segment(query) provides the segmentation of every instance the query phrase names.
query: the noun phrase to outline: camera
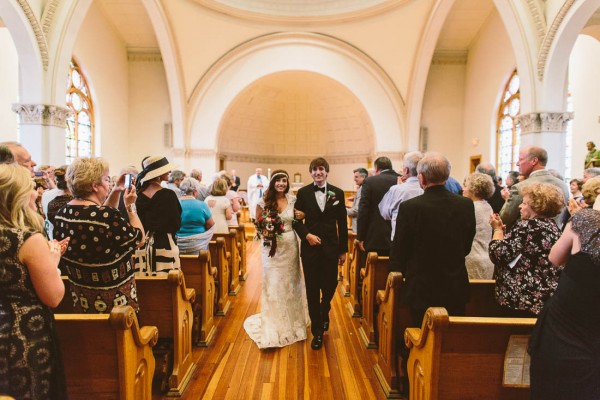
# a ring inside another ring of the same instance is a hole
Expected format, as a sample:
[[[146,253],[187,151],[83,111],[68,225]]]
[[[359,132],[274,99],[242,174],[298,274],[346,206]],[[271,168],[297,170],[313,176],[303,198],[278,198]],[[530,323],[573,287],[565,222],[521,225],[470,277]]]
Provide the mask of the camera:
[[[127,190],[128,189],[131,187],[132,179],[132,175],[130,174],[126,174],[124,178],[124,186]]]
[[[35,171],[34,174],[35,177],[42,177],[44,176],[44,172],[42,171]]]

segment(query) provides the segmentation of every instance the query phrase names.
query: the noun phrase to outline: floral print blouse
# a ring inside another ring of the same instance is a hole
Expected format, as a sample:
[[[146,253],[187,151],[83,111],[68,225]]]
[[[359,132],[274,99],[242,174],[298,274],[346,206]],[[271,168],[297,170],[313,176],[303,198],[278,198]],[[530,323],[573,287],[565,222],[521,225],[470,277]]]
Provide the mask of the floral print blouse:
[[[528,311],[535,314],[539,314],[548,298],[553,294],[557,287],[560,274],[562,267],[552,265],[548,258],[549,252],[560,236],[560,231],[552,218],[542,218],[540,219],[530,219],[518,221],[502,240],[492,240],[489,246],[489,255],[495,266],[495,276],[496,280],[495,291],[496,300],[500,305],[511,309]],[[512,269],[509,264],[514,264]]]

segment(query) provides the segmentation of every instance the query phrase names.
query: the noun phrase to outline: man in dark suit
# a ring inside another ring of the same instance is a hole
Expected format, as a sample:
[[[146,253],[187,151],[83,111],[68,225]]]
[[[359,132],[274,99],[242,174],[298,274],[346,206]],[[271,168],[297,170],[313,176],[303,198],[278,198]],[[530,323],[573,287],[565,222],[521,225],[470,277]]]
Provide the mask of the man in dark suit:
[[[338,264],[344,264],[346,257],[348,236],[346,211],[344,201],[344,191],[328,183],[327,178],[330,166],[324,158],[316,158],[310,162],[309,171],[314,182],[298,190],[295,206],[297,219],[299,215],[298,210],[304,214],[304,222],[298,222],[294,224],[294,228],[301,240],[301,255],[304,274],[311,327],[313,338],[311,344],[312,349],[317,350],[321,348],[323,343],[323,332],[329,329],[329,319],[330,303],[337,285]]]
[[[375,171],[375,175],[366,178],[363,183],[361,191],[361,196],[357,221],[357,239],[362,250],[368,252],[377,252],[379,256],[389,256],[391,240],[391,225],[390,221],[384,220],[379,211],[378,205],[384,196],[392,186],[398,184],[398,175],[392,168],[392,161],[387,157],[379,157],[374,161]]]
[[[499,185],[495,167],[490,163],[486,163],[480,164],[476,167],[476,172],[477,172],[489,175],[491,177],[494,184],[495,190],[492,196],[488,199],[486,199],[488,203],[491,207],[494,213],[499,213],[503,206],[505,201],[503,198],[501,193],[503,188]]]
[[[450,315],[465,315],[465,305],[469,298],[469,282],[464,257],[469,254],[476,231],[476,225],[473,201],[467,198],[453,194],[445,189],[444,185],[450,174],[450,163],[443,155],[436,153],[427,153],[417,165],[418,179],[425,193],[402,203],[397,218],[396,233],[391,247],[390,262],[391,269],[402,272],[406,281],[405,299],[411,310],[414,326],[420,326],[427,307],[435,306],[446,307]]]
[[[238,175],[237,177],[236,170],[231,170],[232,184],[233,182],[231,189],[232,190],[236,192],[239,190],[240,184],[240,179]]]

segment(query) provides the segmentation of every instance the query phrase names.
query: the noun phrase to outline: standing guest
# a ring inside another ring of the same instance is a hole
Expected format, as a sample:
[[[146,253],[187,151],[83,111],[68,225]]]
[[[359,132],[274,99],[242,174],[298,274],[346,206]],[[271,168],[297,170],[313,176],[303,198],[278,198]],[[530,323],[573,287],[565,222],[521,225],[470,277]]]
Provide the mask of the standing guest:
[[[37,165],[35,161],[33,161],[31,155],[26,148],[17,142],[9,141],[11,142],[4,142],[0,143],[0,146],[4,146],[8,148],[12,153],[14,160],[20,165],[28,169],[32,177],[34,176],[34,167]]]
[[[138,176],[136,187],[140,193],[136,201],[136,205],[141,220],[147,235],[147,241],[143,254],[138,253],[136,269],[136,273],[140,275],[153,275],[168,274],[170,269],[180,269],[179,250],[176,243],[176,234],[179,230],[181,225],[181,214],[182,210],[176,194],[173,190],[164,188],[161,183],[166,181],[174,166],[164,157],[155,155],[144,158],[142,162],[142,170]]]
[[[76,158],[68,168],[66,174],[67,184],[74,198],[56,213],[54,230],[56,239],[72,238],[61,262],[61,268],[69,277],[73,305],[75,313],[110,313],[114,305],[130,305],[137,311],[138,305],[134,275],[134,269],[131,263],[132,254],[144,241],[144,230],[135,210],[136,188],[126,190],[123,188],[124,176],[120,176],[117,184],[109,191],[110,178],[108,164],[100,158]],[[130,223],[124,220],[117,208],[119,197],[124,189],[125,200],[129,214]]]
[[[327,182],[329,164],[324,158],[320,157],[312,160],[309,166],[309,170],[314,183],[310,184],[299,189],[297,195],[295,218],[304,220],[295,224],[294,228],[301,240],[301,255],[312,335],[311,348],[317,350],[323,347],[323,332],[329,330],[331,302],[337,285],[338,265],[345,263],[348,246],[347,218],[344,203],[344,192],[340,189]]]
[[[232,189],[233,181],[231,177],[226,173],[225,173],[220,176],[227,182],[228,188],[225,196],[229,199],[231,204],[232,210],[232,216],[230,220],[228,220],[228,225],[233,226],[238,226],[238,221],[237,214],[241,208],[240,197],[238,193]]]
[[[581,191],[584,182],[582,180],[576,179],[571,179],[570,182],[570,188],[571,198],[575,200],[576,201],[582,200],[583,199],[583,195]]]
[[[584,170],[582,180],[584,184],[590,179],[597,176],[600,176],[600,167],[596,167],[598,168],[589,168]]]
[[[596,210],[600,210],[600,176],[589,179],[583,186],[582,191],[583,197],[585,202],[587,206],[591,206]]]
[[[119,175],[131,175],[129,182],[131,186],[135,187],[135,185],[139,171],[135,166],[127,166],[120,171]],[[125,220],[129,221],[127,212],[124,201],[124,192],[120,195],[119,201],[118,208],[122,215]]]
[[[560,268],[552,264],[547,258],[552,246],[559,238],[560,232],[553,218],[560,213],[564,205],[564,197],[558,188],[552,184],[536,182],[524,187],[521,192],[523,196],[520,208],[521,219],[505,235],[503,222],[497,214],[490,216],[490,224],[493,229],[492,241],[489,245],[490,258],[495,265],[496,273],[495,297],[506,317],[534,317],[539,314],[546,301],[553,293],[557,286],[560,272]]]
[[[29,171],[16,164],[0,164],[0,390],[0,394],[11,396],[17,399],[66,399],[66,385],[53,313],[50,309],[57,306],[63,298],[65,289],[57,268],[62,252],[69,242],[46,241],[43,233],[44,225],[43,220],[36,211],[34,203],[38,193],[33,188]]]
[[[505,200],[502,196],[502,192],[503,188],[500,182],[498,182],[502,180],[497,177],[495,167],[490,163],[486,163],[480,164],[476,167],[476,172],[486,174],[490,176],[493,182],[494,186],[494,191],[491,197],[487,198],[487,202],[491,207],[494,213],[499,213],[502,208],[504,204]],[[486,215],[485,225],[488,226],[488,219]]]
[[[179,187],[181,181],[185,178],[185,174],[183,171],[177,170],[173,170],[170,174],[168,179],[168,183],[166,185],[167,188],[172,190],[177,196],[178,198],[182,195],[181,191]]]
[[[600,211],[587,208],[574,213],[560,238],[550,251],[549,260],[555,265],[566,265],[561,274],[556,292],[546,303],[532,332],[529,349],[531,356],[531,400],[542,400],[600,399],[600,391],[600,310],[597,306],[600,302]]]
[[[50,202],[57,197],[64,195],[67,186],[65,176],[68,165],[63,165],[53,171],[53,177],[56,183],[56,170],[62,170],[62,182],[61,187],[64,187],[64,189],[59,188],[57,183],[54,188],[44,191],[42,195],[41,202],[42,208],[44,215],[48,216],[48,206]],[[53,232],[53,226],[51,221],[47,220],[47,231],[50,238],[52,238]]]
[[[177,234],[177,242],[181,254],[198,254],[200,250],[207,250],[209,242],[213,235],[215,222],[208,206],[204,201],[197,200],[197,196],[200,184],[195,178],[184,178],[180,185],[182,191],[182,195],[179,200],[182,208],[182,221],[181,226]]]
[[[53,228],[55,221],[55,217],[57,213],[61,208],[72,200],[73,196],[68,187],[66,180],[66,170],[61,168],[55,170],[54,175],[55,173],[57,189],[61,190],[62,194],[57,196],[48,203],[47,210],[47,218],[49,222],[49,236],[52,237],[53,232]]]
[[[259,201],[262,197],[264,192],[269,184],[269,180],[266,176],[262,175],[262,168],[256,168],[255,175],[250,176],[248,180],[247,187],[248,205],[249,209],[250,219],[253,220],[256,218],[256,207]]]
[[[15,163],[15,160],[13,155],[11,151],[7,146],[1,145],[0,146],[0,164],[10,164]]]
[[[503,186],[503,181],[502,177],[498,177],[497,180],[497,184],[501,186]]]
[[[509,189],[515,184],[519,182],[519,172],[517,171],[509,171],[509,172],[506,179],[506,187]]]
[[[405,154],[403,161],[403,169],[401,178],[401,182],[391,187],[379,204],[379,210],[382,217],[386,220],[391,221],[391,240],[393,240],[395,233],[397,215],[402,202],[423,194],[424,192],[419,183],[417,176],[417,166],[419,162],[423,157],[423,153],[416,151]]]
[[[445,186],[446,190],[447,190],[452,193],[457,195],[462,196],[463,192],[463,189],[460,183],[454,178],[450,176],[449,176],[444,186]]]
[[[472,244],[471,251],[466,258],[466,265],[469,279],[493,279],[494,265],[490,259],[489,254],[489,245],[492,235],[492,229],[489,223],[490,216],[493,212],[492,208],[486,200],[494,195],[494,183],[491,177],[487,174],[477,172],[470,175],[466,180],[463,195],[474,202],[476,225],[476,234]]]
[[[364,181],[361,190],[361,196],[357,221],[357,238],[360,248],[366,252],[376,252],[380,256],[389,256],[391,238],[391,223],[383,219],[379,211],[378,205],[384,196],[390,188],[398,182],[398,175],[392,168],[392,163],[390,159],[386,157],[379,157],[374,161],[375,171],[375,176],[367,177]]]
[[[368,175],[368,171],[364,168],[358,168],[353,171],[354,175],[354,181],[357,187],[356,195],[351,199],[347,199],[352,201],[352,206],[346,209],[348,217],[350,217],[352,221],[352,231],[356,233],[357,231],[357,221],[358,211],[362,190],[361,192],[362,185],[365,179]]]
[[[230,171],[232,183],[231,191],[232,190],[236,192],[239,190],[240,184],[240,179],[238,175],[237,177],[236,170],[234,169]]]
[[[411,311],[413,326],[420,326],[426,309],[433,306],[446,307],[450,315],[464,315],[466,304],[469,298],[469,282],[464,258],[469,254],[476,231],[475,215],[473,201],[449,192],[444,186],[450,174],[451,166],[447,158],[438,153],[426,153],[417,166],[418,178],[424,194],[403,202],[397,217],[396,231],[390,254],[390,270],[403,272],[406,282],[405,299]]]
[[[45,181],[46,181],[47,187],[48,189],[52,189],[56,188],[56,181],[54,173],[56,168],[54,166],[48,165],[42,165],[38,167],[38,173],[42,172],[42,176]]]
[[[519,219],[519,207],[523,199],[522,191],[525,186],[535,183],[546,183],[556,186],[563,194],[564,200],[563,205],[568,204],[569,195],[569,191],[565,183],[551,174],[545,167],[548,160],[548,154],[542,147],[530,146],[520,150],[517,164],[519,171],[525,178],[525,180],[516,184],[511,187],[509,196],[499,214],[504,224],[510,229]],[[559,224],[560,212],[556,217],[555,221]]]
[[[205,200],[209,207],[213,216],[215,223],[215,233],[229,233],[229,228],[228,221],[231,220],[233,213],[231,202],[226,196],[228,188],[226,180],[222,178],[217,178],[211,186],[211,193]]]

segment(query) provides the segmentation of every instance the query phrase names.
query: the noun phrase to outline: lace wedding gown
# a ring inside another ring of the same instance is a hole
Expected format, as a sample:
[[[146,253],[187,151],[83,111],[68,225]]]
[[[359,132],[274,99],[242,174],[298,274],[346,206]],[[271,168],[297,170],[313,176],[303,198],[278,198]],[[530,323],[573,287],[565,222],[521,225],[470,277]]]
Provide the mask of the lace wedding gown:
[[[304,281],[301,274],[299,256],[299,246],[296,234],[292,229],[293,211],[295,197],[287,193],[288,206],[280,215],[285,227],[282,237],[277,239],[277,248],[274,257],[268,257],[270,248],[262,246],[262,277],[261,312],[246,319],[243,327],[259,348],[282,347],[306,339],[309,320]],[[259,205],[264,206],[262,199]]]

